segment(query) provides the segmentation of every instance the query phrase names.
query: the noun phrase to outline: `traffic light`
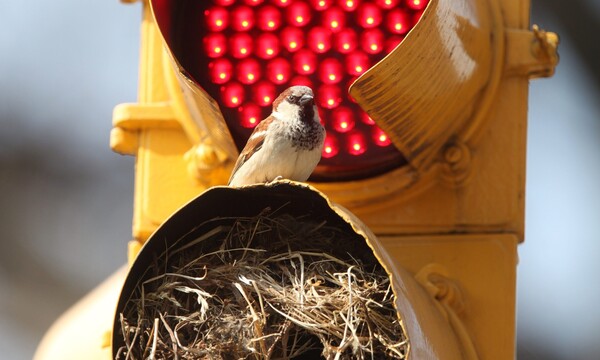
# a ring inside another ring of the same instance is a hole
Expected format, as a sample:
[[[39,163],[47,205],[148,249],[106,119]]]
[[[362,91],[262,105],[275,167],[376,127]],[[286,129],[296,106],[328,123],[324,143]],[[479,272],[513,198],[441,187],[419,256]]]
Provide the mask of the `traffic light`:
[[[270,102],[285,87],[298,83],[313,87],[327,133],[322,159],[310,180],[313,186],[360,218],[375,234],[387,254],[417,279],[434,299],[462,345],[464,358],[501,359],[514,358],[515,320],[516,249],[524,234],[525,149],[528,80],[535,77],[552,75],[556,62],[557,35],[529,26],[529,1],[497,0],[211,0],[149,0],[143,2],[139,102],[115,107],[110,146],[117,152],[136,156],[133,234],[129,249],[131,262],[150,235],[178,209],[212,186],[226,184],[231,167],[254,126],[270,112]]]

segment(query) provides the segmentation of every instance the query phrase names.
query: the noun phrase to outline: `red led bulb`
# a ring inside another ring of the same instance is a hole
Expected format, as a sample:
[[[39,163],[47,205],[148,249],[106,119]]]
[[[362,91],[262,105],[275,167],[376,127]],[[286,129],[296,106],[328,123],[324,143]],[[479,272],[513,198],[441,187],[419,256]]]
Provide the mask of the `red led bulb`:
[[[399,2],[399,0],[376,0],[375,3],[382,9],[387,10],[392,9],[398,6]]]
[[[242,85],[236,82],[230,82],[220,87],[221,97],[223,102],[226,107],[238,107],[243,103],[245,95],[244,89]]]
[[[369,69],[370,65],[370,61],[369,56],[365,53],[361,51],[355,51],[347,56],[345,63],[346,67],[346,71],[351,75],[356,76],[362,75],[365,71]]]
[[[295,26],[302,27],[307,25],[311,20],[312,10],[309,5],[303,2],[294,2],[286,8],[286,16],[289,23]]]
[[[254,100],[258,105],[263,107],[271,105],[272,101],[274,101],[276,94],[276,89],[275,85],[268,81],[264,80],[254,85],[253,90]]]
[[[356,10],[359,5],[360,0],[338,0],[338,2],[341,8],[346,11],[351,12]]]
[[[354,131],[348,135],[347,140],[347,150],[349,154],[357,156],[363,154],[367,149],[367,144],[363,135],[363,134],[357,131]]]
[[[426,0],[406,0],[405,2],[407,6],[408,7],[414,10],[420,10],[424,9],[427,5],[428,1]]]
[[[342,54],[346,54],[352,52],[357,46],[358,42],[356,32],[350,28],[344,28],[339,32],[335,35],[334,42],[334,47],[336,51]]]
[[[361,36],[360,43],[362,48],[366,53],[371,54],[378,54],[383,51],[384,45],[384,36],[382,31],[378,29],[370,29],[364,31]]]
[[[304,32],[300,29],[292,26],[288,26],[281,31],[281,41],[283,46],[290,52],[294,52],[300,49],[304,46]]]
[[[327,9],[332,5],[334,1],[332,0],[311,0],[309,1],[313,9],[318,11],[322,11]]]
[[[315,54],[311,51],[307,49],[302,49],[294,54],[292,61],[293,65],[294,71],[300,75],[309,75],[314,73],[316,69],[317,65],[317,58]]]
[[[331,31],[324,27],[317,26],[311,29],[308,33],[307,44],[310,49],[315,52],[320,54],[329,51],[331,47],[332,39],[332,35]]]
[[[332,7],[324,11],[321,18],[323,26],[329,30],[334,33],[341,31],[345,27],[346,23],[346,14],[341,8],[336,6],[337,7]]]
[[[263,59],[271,59],[275,57],[279,54],[280,50],[279,41],[279,37],[271,33],[261,33],[256,40],[256,55]]]
[[[229,12],[225,8],[221,7],[213,7],[204,11],[205,16],[207,28],[211,31],[221,31],[227,28],[229,21]]]
[[[361,121],[366,124],[369,125],[374,125],[375,123],[375,121],[365,112],[361,112],[360,117]]]
[[[387,134],[377,127],[374,127],[371,134],[374,141],[376,145],[383,147],[387,146],[391,144],[391,141]]]
[[[335,109],[332,115],[332,125],[335,131],[342,133],[345,133],[353,129],[355,125],[354,115],[353,111],[346,107],[340,107]]]
[[[364,28],[373,28],[378,26],[382,21],[383,17],[380,8],[374,4],[370,3],[363,3],[358,9],[356,14],[357,18],[357,22]]]
[[[245,31],[249,30],[253,27],[255,22],[254,13],[250,7],[246,6],[238,6],[233,9],[231,16],[231,26],[234,30],[239,31]]]
[[[252,58],[248,58],[241,61],[237,64],[236,73],[237,71],[237,80],[244,84],[254,84],[260,79],[261,75],[261,66],[257,60]]]
[[[291,75],[291,68],[290,63],[286,60],[282,58],[277,58],[272,60],[267,64],[266,71],[266,75],[268,80],[275,84],[279,85],[287,83],[290,79]]]
[[[221,33],[210,33],[203,39],[205,52],[206,52],[207,56],[211,58],[215,58],[223,56],[226,52],[227,46],[226,47],[227,41],[225,36]]]
[[[317,95],[317,100],[320,106],[327,109],[333,109],[339,106],[342,101],[342,95],[340,87],[335,85],[326,84],[321,86],[318,90]]]
[[[253,103],[247,103],[238,108],[239,114],[240,124],[246,128],[254,128],[262,119],[262,112],[261,107]]]
[[[324,158],[331,158],[338,154],[339,152],[339,143],[337,139],[334,135],[328,133],[325,138],[323,147],[322,156]]]
[[[252,53],[253,45],[253,38],[249,34],[245,33],[236,33],[231,36],[229,42],[230,47],[230,52],[234,58],[239,59],[248,57]]]
[[[412,24],[409,16],[404,10],[400,9],[394,9],[387,14],[385,22],[386,27],[391,33],[403,35],[409,31]]]
[[[343,71],[343,67],[340,61],[334,58],[328,58],[319,63],[319,70],[318,75],[321,82],[325,84],[336,84],[340,82],[344,76]]]
[[[260,8],[257,13],[257,27],[262,30],[267,31],[273,31],[279,28],[282,22],[281,17],[281,13],[275,6],[267,5]]]
[[[227,82],[231,79],[233,71],[233,65],[229,60],[222,58],[213,61],[208,64],[209,73],[209,77],[212,82],[216,84],[223,84]]]
[[[294,1],[292,0],[272,0],[273,3],[279,7],[286,7],[292,3]]]

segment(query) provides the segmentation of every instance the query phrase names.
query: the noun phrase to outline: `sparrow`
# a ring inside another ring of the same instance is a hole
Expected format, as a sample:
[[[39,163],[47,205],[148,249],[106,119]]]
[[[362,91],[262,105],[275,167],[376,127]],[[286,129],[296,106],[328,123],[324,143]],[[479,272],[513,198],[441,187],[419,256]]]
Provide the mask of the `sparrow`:
[[[283,91],[274,101],[272,113],[257,125],[235,163],[229,182],[229,186],[238,186],[259,183],[266,183],[282,178],[298,181],[306,181],[320,160],[325,136],[325,129],[321,124],[312,89],[305,86],[293,86]]]

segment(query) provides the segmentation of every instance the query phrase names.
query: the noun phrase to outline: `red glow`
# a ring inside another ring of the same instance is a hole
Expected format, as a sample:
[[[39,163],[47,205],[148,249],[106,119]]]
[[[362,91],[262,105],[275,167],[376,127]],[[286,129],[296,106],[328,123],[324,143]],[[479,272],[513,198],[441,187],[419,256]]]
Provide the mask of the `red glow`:
[[[257,105],[253,103],[247,103],[239,108],[240,122],[241,125],[246,128],[252,128],[256,126],[261,120],[262,112],[261,108]]]
[[[394,36],[387,38],[385,42],[385,52],[388,53],[392,52],[398,45],[402,42],[403,38],[402,36]]]
[[[414,10],[421,10],[425,8],[428,2],[427,0],[406,0],[406,5],[410,8]]]
[[[360,117],[362,122],[368,125],[374,125],[375,123],[373,119],[366,113],[362,111]]]
[[[245,33],[236,33],[231,36],[230,41],[230,51],[233,57],[238,59],[247,57],[252,54],[253,43],[253,39],[249,34]]]
[[[276,94],[276,87],[271,82],[263,80],[259,82],[253,87],[253,91],[254,101],[260,106],[268,106],[272,103],[275,98]]]
[[[337,7],[332,7],[322,13],[322,23],[324,27],[335,33],[341,31],[345,27],[346,23],[346,14],[341,8],[336,6]]]
[[[237,64],[237,77],[238,81],[244,84],[254,84],[260,79],[261,75],[261,66],[257,60],[252,58],[248,58],[241,61]]]
[[[236,1],[234,0],[213,0],[214,3],[221,6],[228,6],[234,3]]]
[[[286,7],[292,3],[292,0],[272,0],[273,3],[279,7]]]
[[[356,48],[357,44],[357,36],[354,30],[350,28],[343,29],[335,35],[334,44],[335,50],[342,54],[346,54],[352,52]]]
[[[217,101],[236,144],[241,146],[255,127],[271,112],[273,102],[286,87],[297,85],[309,86],[314,89],[320,120],[327,130],[320,165],[311,180],[318,181],[356,180],[380,174],[405,163],[389,136],[368,116],[348,93],[349,86],[365,75],[378,62],[400,44],[424,9],[415,8],[415,0],[195,0],[188,8],[187,1],[173,5],[169,27],[184,27],[190,32],[185,35],[191,46],[177,42],[173,43],[173,51],[199,86],[204,89]],[[431,0],[416,0],[423,7]]]
[[[253,10],[249,7],[245,6],[238,6],[233,9],[231,16],[231,25],[235,31],[245,31],[251,29],[254,25],[255,21],[254,14]]]
[[[304,34],[302,30],[296,27],[288,26],[281,31],[281,40],[284,47],[290,52],[294,52],[300,49],[304,46]]]
[[[216,84],[224,84],[230,80],[233,72],[233,65],[229,60],[222,58],[210,62],[208,66],[209,70],[209,76],[212,82]]]
[[[263,0],[244,0],[245,3],[251,6],[255,6],[259,5],[265,1]]]
[[[358,6],[360,2],[360,0],[338,0],[338,2],[344,11],[355,11]]]
[[[420,22],[421,17],[423,14],[424,10],[419,10],[421,11],[417,11],[413,16],[412,20],[413,24],[416,24],[419,20]]]
[[[375,127],[372,132],[372,138],[376,145],[384,147],[390,145],[391,141],[387,134],[377,127]]]
[[[311,51],[307,49],[303,49],[294,54],[292,61],[294,70],[301,75],[309,75],[314,73],[316,69],[317,63],[317,58],[315,54]]]
[[[332,125],[336,131],[341,133],[345,133],[351,130],[355,127],[354,112],[346,107],[340,107],[335,109],[332,116],[333,116]]]
[[[291,79],[290,84],[291,85],[300,85],[307,86],[312,88],[313,87],[313,83],[310,78],[306,76],[302,76],[298,75]]]
[[[322,11],[327,9],[332,5],[334,1],[332,0],[311,0],[309,1],[313,9],[318,11]]]
[[[358,76],[364,73],[370,67],[370,63],[369,56],[365,53],[361,51],[355,51],[347,56],[345,61],[346,67],[346,71],[351,75]]]
[[[277,58],[272,60],[267,64],[266,71],[266,75],[268,79],[273,83],[279,85],[286,83],[290,80],[291,74],[291,68],[290,63],[286,60],[282,58]]]
[[[271,33],[263,33],[259,35],[256,41],[256,55],[263,59],[271,59],[277,56],[280,52],[279,39],[277,36]]]
[[[391,33],[398,34],[402,35],[406,33],[410,30],[411,24],[410,18],[406,12],[400,9],[396,9],[391,11],[387,14],[385,23],[386,27]]]
[[[397,6],[399,2],[399,0],[376,0],[375,2],[380,8],[388,10],[389,9],[391,9]]]
[[[367,149],[367,145],[364,137],[362,133],[355,131],[348,135],[347,140],[347,151],[352,155],[360,155],[364,153]]]
[[[319,75],[319,80],[325,84],[335,84],[341,81],[343,77],[343,67],[340,61],[334,58],[327,58],[320,63],[318,75]]]
[[[207,28],[211,31],[221,31],[228,27],[229,21],[229,12],[225,8],[221,7],[212,7],[211,9],[205,10],[204,14],[205,16]]]
[[[330,134],[327,134],[324,141],[324,144],[322,153],[322,157],[327,158],[331,158],[338,154],[339,152],[339,146],[338,141],[336,137]]]
[[[342,101],[342,95],[341,90],[339,86],[326,84],[320,87],[317,92],[317,100],[319,105],[324,108],[329,109],[333,109],[339,106]]]
[[[273,31],[279,28],[282,22],[281,17],[281,13],[275,6],[267,5],[260,8],[257,13],[257,25],[259,29],[266,31]]]
[[[331,47],[331,41],[332,35],[331,31],[326,28],[317,26],[311,29],[308,34],[308,47],[312,50],[317,53],[324,53],[328,51]]]
[[[227,50],[227,45],[226,47],[227,41],[225,35],[218,33],[209,33],[204,39],[204,45],[207,56],[211,58],[215,58],[223,56]]]
[[[384,36],[381,30],[377,29],[370,29],[364,31],[361,36],[361,46],[364,51],[369,54],[378,54],[383,50]]]
[[[302,27],[308,24],[311,20],[312,10],[309,5],[303,2],[293,2],[286,10],[286,16],[289,23],[297,26]]]
[[[238,107],[243,103],[245,95],[244,89],[242,85],[236,82],[230,82],[220,87],[221,97],[225,106],[230,107]]]
[[[358,8],[357,15],[357,20],[360,26],[364,28],[373,28],[378,26],[382,21],[383,17],[380,8],[375,5],[371,3],[364,3]]]

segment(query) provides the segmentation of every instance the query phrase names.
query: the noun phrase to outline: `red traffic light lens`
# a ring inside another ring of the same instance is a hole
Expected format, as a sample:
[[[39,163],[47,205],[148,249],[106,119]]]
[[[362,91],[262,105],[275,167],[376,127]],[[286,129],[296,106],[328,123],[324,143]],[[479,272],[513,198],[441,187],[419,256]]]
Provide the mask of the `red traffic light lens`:
[[[178,0],[172,2],[171,14],[177,14],[177,21],[171,21],[172,48],[178,60],[197,83],[216,99],[237,145],[241,149],[256,124],[270,113],[272,102],[279,93],[291,85],[307,85],[313,88],[322,121],[328,132],[320,163],[312,179],[327,180],[355,179],[381,173],[405,164],[405,160],[392,144],[390,139],[347,94],[348,86],[398,45],[423,12],[429,0]]]

